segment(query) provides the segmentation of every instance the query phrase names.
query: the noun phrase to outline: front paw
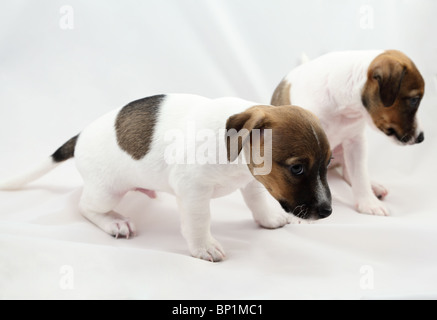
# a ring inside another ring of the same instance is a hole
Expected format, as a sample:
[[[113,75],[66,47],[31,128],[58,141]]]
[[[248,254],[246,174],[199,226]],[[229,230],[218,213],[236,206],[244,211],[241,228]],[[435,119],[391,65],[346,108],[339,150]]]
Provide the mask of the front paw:
[[[219,262],[225,259],[225,253],[221,245],[218,241],[211,237],[211,238],[201,244],[195,245],[189,245],[190,249],[190,252],[193,257],[212,262]]]
[[[356,204],[356,207],[358,212],[368,214],[382,216],[388,216],[390,215],[388,210],[382,202],[376,198],[372,197],[372,198],[361,200]]]
[[[113,211],[112,211],[103,215],[98,223],[98,226],[107,233],[111,235],[117,239],[120,238],[124,238],[128,239],[134,237],[136,234],[136,229],[134,224],[127,218]]]
[[[262,227],[268,229],[275,229],[280,228],[291,222],[290,217],[290,215],[284,212],[278,212],[280,213],[275,213],[259,215],[260,216],[255,217],[255,222]]]

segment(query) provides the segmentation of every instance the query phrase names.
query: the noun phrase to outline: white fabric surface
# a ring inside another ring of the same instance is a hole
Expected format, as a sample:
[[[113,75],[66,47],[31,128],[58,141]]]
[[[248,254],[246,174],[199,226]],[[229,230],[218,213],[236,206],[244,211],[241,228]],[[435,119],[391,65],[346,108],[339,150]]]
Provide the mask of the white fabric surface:
[[[426,93],[419,112],[426,139],[422,145],[403,147],[395,145],[381,134],[369,131],[369,167],[373,179],[385,185],[391,192],[385,201],[392,213],[392,217],[376,217],[355,213],[350,188],[333,172],[330,176],[334,212],[331,217],[317,223],[290,225],[278,230],[263,230],[254,223],[239,193],[212,201],[212,232],[228,252],[226,261],[215,264],[191,258],[179,230],[179,218],[175,201],[170,195],[160,194],[156,201],[139,194],[129,194],[119,206],[119,211],[133,219],[139,229],[137,238],[115,240],[82,218],[77,211],[82,181],[72,161],[18,192],[0,192],[0,298],[51,299],[129,299],[286,299],[437,298],[437,214],[434,203],[437,184],[436,159],[437,46],[435,42],[437,3],[431,0],[399,1],[354,1],[226,0],[68,1],[74,11],[74,28],[66,31],[60,27],[62,1],[18,1],[0,2],[0,177],[6,177],[45,157],[97,117],[132,100],[154,94],[172,92],[194,93],[211,97],[234,96],[266,103],[278,82],[298,61],[302,50],[312,57],[332,50],[394,48],[403,50],[415,61],[426,80]]]

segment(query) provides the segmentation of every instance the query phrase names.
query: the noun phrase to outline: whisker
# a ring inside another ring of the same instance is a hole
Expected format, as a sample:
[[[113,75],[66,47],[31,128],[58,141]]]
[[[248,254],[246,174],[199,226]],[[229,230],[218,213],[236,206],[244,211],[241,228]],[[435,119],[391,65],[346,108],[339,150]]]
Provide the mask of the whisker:
[[[409,138],[408,136],[410,135],[406,134],[405,134],[400,140],[405,143],[408,142]]]
[[[301,219],[305,219],[308,211],[308,207],[306,205],[302,204],[297,206],[293,209],[292,214]],[[296,210],[299,210],[297,213]]]

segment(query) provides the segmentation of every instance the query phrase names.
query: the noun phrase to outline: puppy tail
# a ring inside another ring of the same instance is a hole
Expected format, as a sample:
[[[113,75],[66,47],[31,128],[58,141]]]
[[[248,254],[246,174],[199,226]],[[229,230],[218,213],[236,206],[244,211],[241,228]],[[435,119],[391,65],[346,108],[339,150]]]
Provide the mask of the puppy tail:
[[[306,53],[304,52],[302,52],[301,55],[301,64],[304,64],[310,61],[310,59]]]
[[[31,182],[41,177],[49,172],[55,168],[60,164],[65,161],[73,157],[77,141],[79,134],[69,140],[52,154],[49,158],[34,167],[29,169],[21,174],[17,176],[0,182],[0,190],[16,190],[21,188]]]

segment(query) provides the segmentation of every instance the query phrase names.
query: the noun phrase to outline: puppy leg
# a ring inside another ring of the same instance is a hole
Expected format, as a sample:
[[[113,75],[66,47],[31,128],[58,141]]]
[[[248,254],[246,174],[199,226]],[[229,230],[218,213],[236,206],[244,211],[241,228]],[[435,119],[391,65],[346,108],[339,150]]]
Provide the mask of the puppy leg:
[[[376,182],[372,181],[371,183],[371,187],[374,194],[379,200],[383,200],[388,194],[388,190],[382,185]],[[350,185],[351,185],[350,178],[349,176],[347,167],[344,165],[343,166],[343,177],[346,182]]]
[[[348,140],[343,143],[344,157],[344,165],[343,169],[346,174],[346,179],[350,181],[352,189],[356,202],[357,210],[362,213],[385,216],[389,215],[388,211],[381,201],[375,197],[368,174],[366,165],[367,161],[366,144],[364,135],[361,134],[356,137]]]
[[[117,238],[121,236],[128,238],[135,236],[136,231],[134,224],[127,218],[111,210],[120,202],[123,194],[115,194],[87,185],[84,188],[79,207],[82,215],[97,226],[107,233]]]
[[[347,182],[351,186],[351,182],[345,162],[344,157],[343,147],[344,146],[340,145],[333,150],[333,156],[334,159],[331,167],[340,166],[342,167],[342,176],[346,183]],[[382,200],[387,196],[388,192],[388,190],[382,185],[376,182],[372,181],[371,185],[373,192],[378,199]]]
[[[181,224],[182,234],[186,240],[191,254],[194,257],[213,262],[217,262],[222,261],[225,257],[224,251],[220,243],[212,237],[210,230],[210,206],[209,208],[210,197],[206,196],[204,192],[194,193],[190,189],[190,194],[178,195],[178,203],[181,214]]]
[[[256,223],[265,228],[270,229],[274,229],[282,227],[290,222],[290,215],[286,213],[282,210],[272,210],[275,208],[270,208],[267,202],[266,195],[267,197],[267,191],[264,186],[260,183],[258,181],[254,180],[245,187],[240,190],[242,194],[245,202],[248,207],[251,211],[254,219]]]

